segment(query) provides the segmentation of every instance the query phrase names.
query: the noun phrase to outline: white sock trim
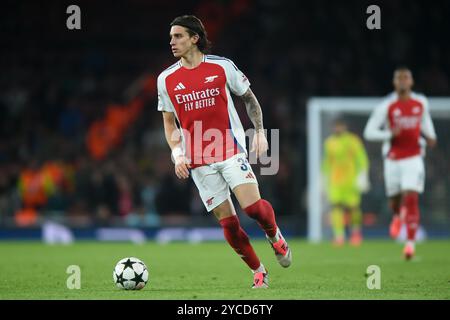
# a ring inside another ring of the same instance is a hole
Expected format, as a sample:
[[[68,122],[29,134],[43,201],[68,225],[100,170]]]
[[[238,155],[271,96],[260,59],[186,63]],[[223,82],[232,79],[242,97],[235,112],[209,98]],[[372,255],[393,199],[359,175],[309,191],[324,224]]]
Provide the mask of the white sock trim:
[[[278,227],[277,226],[277,230],[275,236],[276,237],[270,237],[268,236],[269,241],[273,243],[277,242],[281,238],[281,234]]]
[[[261,263],[259,267],[255,270],[252,270],[253,273],[263,272],[266,273],[266,270],[263,264]]]

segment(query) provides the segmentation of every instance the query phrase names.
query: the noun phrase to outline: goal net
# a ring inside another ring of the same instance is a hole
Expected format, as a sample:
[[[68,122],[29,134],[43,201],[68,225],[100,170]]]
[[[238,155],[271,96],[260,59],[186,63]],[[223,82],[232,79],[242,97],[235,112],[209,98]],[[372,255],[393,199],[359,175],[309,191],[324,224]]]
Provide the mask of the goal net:
[[[308,239],[314,243],[331,237],[331,230],[329,220],[329,206],[322,182],[321,167],[324,140],[332,133],[333,121],[337,118],[343,118],[348,125],[348,129],[362,138],[364,128],[372,110],[383,98],[367,97],[314,97],[309,100],[307,105],[308,119],[307,130],[308,150],[307,175],[308,183]],[[448,192],[450,185],[450,98],[444,98],[430,97],[429,101],[431,114],[438,138],[438,146],[432,150],[428,149],[425,162],[426,172],[425,192],[420,196],[421,226],[424,234],[431,236],[447,236],[450,229],[450,198]],[[387,236],[391,216],[385,194],[381,148],[381,143],[363,141],[370,160],[370,177],[371,187],[370,191],[362,196],[361,206],[363,213],[363,234],[371,236]]]

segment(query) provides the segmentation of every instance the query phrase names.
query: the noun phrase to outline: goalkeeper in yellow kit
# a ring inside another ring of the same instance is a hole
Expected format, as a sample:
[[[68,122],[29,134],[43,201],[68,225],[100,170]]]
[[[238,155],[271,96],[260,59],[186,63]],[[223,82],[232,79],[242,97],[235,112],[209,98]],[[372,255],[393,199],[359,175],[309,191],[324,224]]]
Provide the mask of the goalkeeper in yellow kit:
[[[359,245],[362,240],[361,228],[362,220],[362,215],[360,207],[361,197],[361,193],[367,192],[370,188],[368,176],[369,161],[363,144],[358,136],[348,131],[346,123],[340,119],[334,122],[333,134],[326,139],[324,147],[324,158],[322,164],[322,170],[324,175],[326,188],[331,208],[331,222],[334,238],[334,244],[339,246],[344,244],[345,240],[345,230],[346,220],[350,220],[350,230],[351,234],[350,241],[351,245]]]

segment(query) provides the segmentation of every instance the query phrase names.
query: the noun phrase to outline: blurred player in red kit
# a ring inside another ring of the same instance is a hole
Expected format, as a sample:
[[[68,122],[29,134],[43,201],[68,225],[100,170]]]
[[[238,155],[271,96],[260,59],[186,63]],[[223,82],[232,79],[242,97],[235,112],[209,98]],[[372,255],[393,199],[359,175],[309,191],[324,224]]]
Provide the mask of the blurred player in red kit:
[[[278,262],[284,267],[291,265],[291,251],[277,226],[274,211],[270,203],[261,198],[256,178],[248,161],[243,127],[232,101],[231,93],[241,98],[244,102],[249,116],[256,130],[252,143],[252,149],[258,157],[268,150],[268,144],[264,131],[261,107],[251,89],[249,81],[230,59],[208,54],[209,44],[204,26],[198,18],[192,15],[176,17],[171,24],[170,35],[170,45],[173,56],[180,59],[160,74],[157,81],[158,91],[158,110],[162,112],[166,139],[171,149],[177,177],[185,180],[191,176],[199,191],[202,201],[208,212],[213,212],[223,229],[225,239],[253,272],[253,288],[268,288],[268,272],[257,256],[246,233],[241,226],[230,197],[230,189],[232,190],[242,208],[249,217],[255,219],[264,232],[276,255]]]
[[[424,191],[425,173],[424,163],[425,149],[426,145],[432,147],[436,146],[436,135],[429,111],[428,101],[425,96],[411,91],[414,83],[412,73],[406,66],[395,69],[393,81],[395,91],[386,98],[373,112],[365,128],[364,135],[365,139],[371,141],[383,141],[384,174],[386,193],[389,198],[389,205],[394,214],[390,227],[390,234],[393,239],[398,237],[402,225],[406,223],[407,233],[407,242],[403,251],[405,259],[410,260],[415,255],[415,238],[419,223],[420,216],[419,209],[419,194]]]

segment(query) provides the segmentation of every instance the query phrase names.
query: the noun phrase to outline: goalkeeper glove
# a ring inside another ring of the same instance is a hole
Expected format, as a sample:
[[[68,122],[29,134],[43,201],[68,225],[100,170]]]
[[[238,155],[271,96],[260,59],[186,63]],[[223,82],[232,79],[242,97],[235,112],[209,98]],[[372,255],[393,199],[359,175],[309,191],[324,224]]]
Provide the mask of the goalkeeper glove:
[[[371,187],[370,183],[368,171],[364,171],[360,173],[357,178],[357,186],[360,192],[365,193],[369,192]]]

